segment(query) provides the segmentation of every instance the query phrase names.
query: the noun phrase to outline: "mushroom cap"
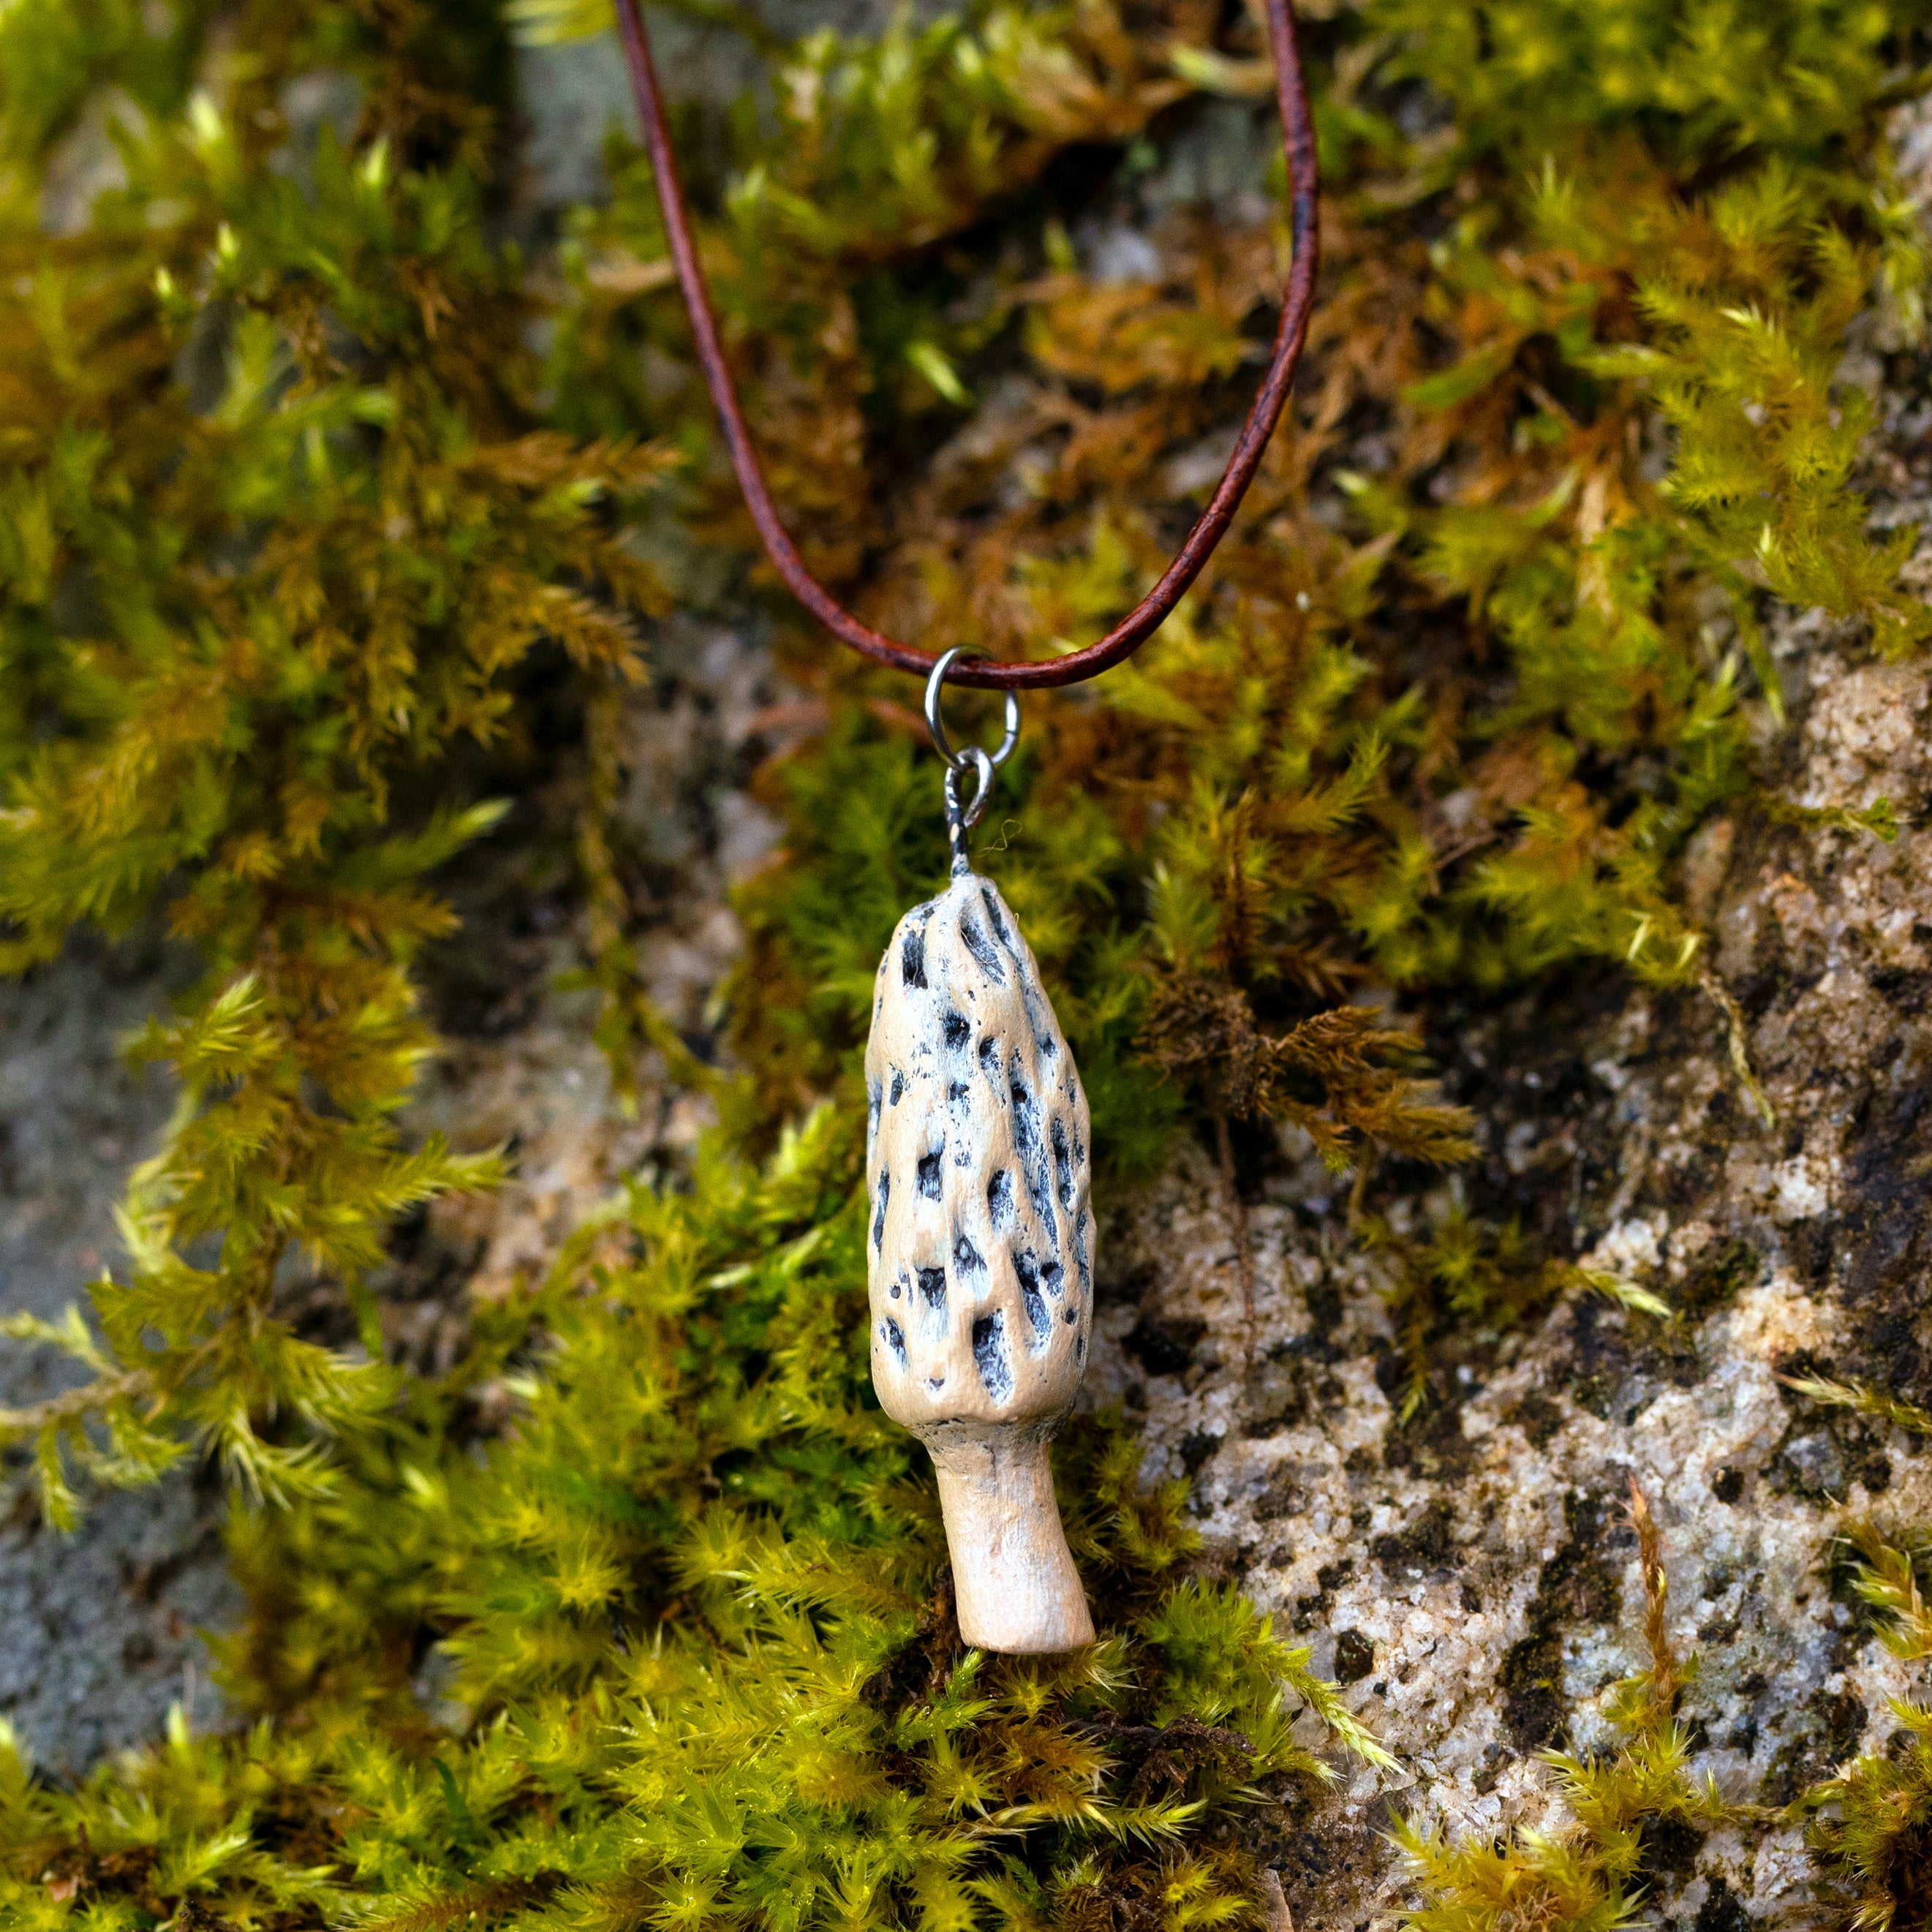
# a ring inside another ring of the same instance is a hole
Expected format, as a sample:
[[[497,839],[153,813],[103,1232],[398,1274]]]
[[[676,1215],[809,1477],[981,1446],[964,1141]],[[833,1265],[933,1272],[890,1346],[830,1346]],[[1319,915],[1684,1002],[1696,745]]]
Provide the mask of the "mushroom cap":
[[[947,1423],[1042,1423],[1058,1420],[1073,1404],[1090,1346],[1094,1230],[1090,1204],[1089,1112],[1071,1055],[1015,916],[991,882],[969,871],[902,919],[879,968],[866,1069],[868,1093],[867,1239],[873,1380],[884,1409],[897,1421],[926,1436]]]

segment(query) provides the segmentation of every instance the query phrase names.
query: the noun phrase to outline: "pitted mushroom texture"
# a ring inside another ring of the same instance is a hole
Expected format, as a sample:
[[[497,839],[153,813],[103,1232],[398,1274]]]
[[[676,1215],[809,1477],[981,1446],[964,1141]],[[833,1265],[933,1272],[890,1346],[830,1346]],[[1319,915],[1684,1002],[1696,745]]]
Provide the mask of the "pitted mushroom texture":
[[[1094,1226],[1090,1208],[1088,1112],[1072,1060],[1013,915],[990,882],[970,872],[902,920],[880,968],[866,1066],[868,1092],[868,1176],[872,1205],[868,1242],[873,1380],[887,1414],[932,1442],[948,1424],[1053,1424],[1072,1406],[1086,1359],[1091,1321]]]

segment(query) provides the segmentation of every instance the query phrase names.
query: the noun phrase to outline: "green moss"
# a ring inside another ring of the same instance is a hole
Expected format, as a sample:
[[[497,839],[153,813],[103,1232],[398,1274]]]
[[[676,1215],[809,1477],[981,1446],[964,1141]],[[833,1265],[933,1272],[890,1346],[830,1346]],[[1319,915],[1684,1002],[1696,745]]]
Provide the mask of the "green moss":
[[[1821,1860],[1820,1891],[1835,1921],[1858,1932],[1886,1932],[1922,1922],[1932,1904],[1932,1714],[1917,1703],[1894,1700],[1890,1708],[1900,1726],[1886,1756],[1848,1756],[1832,1776],[1807,1789],[1797,1808],[1812,1817],[1809,1837]],[[1906,1661],[1922,1662],[1932,1654],[1932,1623],[1921,1590],[1929,1555],[1922,1531],[1888,1537],[1867,1523],[1853,1527],[1843,1552],[1855,1590],[1874,1618],[1886,1647]]]
[[[1134,1442],[1106,1419],[1082,1424],[1060,1460],[1069,1536],[1103,1621],[1101,1642],[1069,1660],[990,1659],[962,1649],[950,1614],[942,1529],[916,1447],[872,1403],[865,1346],[863,1232],[850,1120],[822,1108],[760,1171],[709,1152],[688,1195],[635,1189],[536,1298],[502,1316],[482,1366],[512,1373],[524,1410],[517,1434],[472,1455],[461,1438],[459,1384],[440,1384],[341,1471],[333,1495],[238,1517],[232,1547],[254,1614],[226,1648],[226,1682],[258,1727],[231,1740],[176,1739],[66,1794],[33,1789],[10,1754],[1,1905],[13,1923],[130,1925],[191,1894],[230,1923],[300,1922],[324,1905],[355,1924],[427,1927],[481,1913],[524,1924],[706,1924],[720,1912],[764,1924],[1057,1923],[1071,1900],[1165,1895],[1178,1924],[1244,1916],[1253,1872],[1240,1853],[1203,1841],[1202,1825],[1290,1781],[1333,1776],[1290,1732],[1306,1706],[1344,1744],[1387,1762],[1293,1649],[1232,1589],[1183,1578],[1190,1547],[1180,1485],[1142,1490]],[[444,1632],[439,1695],[464,1714],[453,1729],[429,1723],[414,1684],[424,1621]],[[66,1905],[50,1900],[40,1874],[74,1880]],[[541,1321],[540,1369],[516,1352]]]
[[[0,1824],[8,1912],[21,1922],[533,1926],[1236,1922],[1252,1913],[1252,1874],[1228,1830],[1250,1790],[1320,1777],[1286,1729],[1310,1705],[1342,1742],[1374,1755],[1291,1651],[1237,1595],[1188,1578],[1178,1496],[1142,1494],[1131,1442],[1090,1424],[1061,1469],[1073,1536],[1108,1610],[1094,1652],[1052,1668],[954,1649],[923,1466],[872,1406],[856,1310],[853,1076],[872,970],[893,919],[942,869],[930,766],[891,680],[826,660],[788,606],[770,597],[780,655],[822,704],[825,728],[766,776],[789,838],[780,862],[746,889],[734,1066],[697,1068],[642,994],[608,821],[634,625],[731,584],[734,611],[768,598],[661,272],[662,240],[641,160],[620,142],[608,206],[572,210],[554,262],[536,275],[494,236],[507,144],[506,27],[595,28],[591,5],[454,8],[435,0],[256,0],[209,37],[212,9],[18,0],[0,11],[0,920],[16,968],[53,956],[75,927],[164,919],[205,974],[142,1050],[169,1066],[184,1098],[127,1202],[130,1264],[94,1286],[92,1321],[12,1331],[79,1355],[93,1380],[0,1427],[34,1449],[57,1516],[76,1506],[72,1474],[134,1482],[212,1450],[238,1479],[231,1540],[253,1610],[226,1658],[248,1733],[149,1750],[60,1792],[9,1760]],[[1026,925],[1082,1064],[1098,1152],[1116,1175],[1144,1172],[1176,1130],[1214,1134],[1238,1206],[1229,1119],[1265,1115],[1356,1174],[1356,1222],[1394,1256],[1412,1364],[1444,1323],[1497,1326],[1576,1284],[1510,1230],[1456,1214],[1399,1242],[1376,1217],[1406,1160],[1454,1162],[1472,1124],[1429,1092],[1407,1028],[1348,997],[1384,990],[1422,1016],[1593,961],[1660,986],[1702,986],[1733,1016],[1677,885],[1685,842],[1718,807],[1772,814],[1753,735],[1780,694],[1760,640],[1772,598],[1864,623],[1888,651],[1928,627],[1850,483],[1864,406],[1833,385],[1846,328],[1873,300],[1917,327],[1923,267],[1880,128],[1927,9],[1770,0],[1508,7],[1364,0],[1312,36],[1328,173],[1329,263],[1296,422],[1277,440],[1250,509],[1159,639],[1099,686],[1032,703],[987,859]],[[1185,0],[1132,10],[988,4],[872,42],[802,44],[767,108],[716,129],[724,177],[700,168],[700,215],[769,470],[812,562],[872,618],[986,650],[1098,634],[1164,559],[1178,511],[1166,458],[1192,448],[1238,409],[1255,316],[1275,298],[1280,223],[1176,217],[1157,283],[1099,285],[1078,272],[1069,224],[1157,161],[1190,96],[1265,94],[1247,29]],[[538,675],[578,737],[574,776],[583,980],[602,994],[599,1035],[622,1094],[653,1052],[724,1119],[679,1190],[634,1191],[579,1232],[542,1288],[480,1314],[464,1359],[445,1378],[381,1360],[370,1282],[399,1214],[440,1192],[491,1184],[490,1162],[404,1144],[397,1114],[434,1044],[412,976],[448,930],[438,875],[497,808]],[[1615,1764],[1563,1768],[1581,1834],[1500,1851],[1412,1844],[1430,1898],[1419,1922],[1500,1923],[1518,1893],[1549,1923],[1612,1924],[1632,1898],[1646,1834],[1707,1816],[1683,1776],[1659,1638]],[[76,233],[43,232],[34,205],[50,154],[88,106],[118,88],[139,107],[120,136],[128,182]],[[365,104],[347,140],[285,154],[284,88],[316,72],[346,75]],[[296,1332],[274,1286],[304,1250],[368,1346],[332,1352]],[[1006,452],[932,466],[976,394],[1011,409]],[[1869,1833],[1831,1855],[1887,1884]]]

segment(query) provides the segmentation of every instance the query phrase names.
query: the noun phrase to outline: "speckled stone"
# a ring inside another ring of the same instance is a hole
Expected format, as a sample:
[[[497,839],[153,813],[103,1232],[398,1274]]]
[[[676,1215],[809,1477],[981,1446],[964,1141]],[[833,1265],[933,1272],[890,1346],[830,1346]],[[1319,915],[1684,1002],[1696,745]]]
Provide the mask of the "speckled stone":
[[[1653,1288],[1683,1312],[1672,1330],[1594,1298],[1566,1299],[1524,1332],[1445,1339],[1423,1414],[1400,1426],[1388,1392],[1400,1385],[1379,1262],[1350,1241],[1333,1180],[1293,1146],[1249,1211],[1258,1287],[1257,1365],[1246,1370],[1240,1288],[1219,1175],[1196,1148],[1103,1222],[1102,1308],[1084,1402],[1123,1401],[1144,1421],[1150,1475],[1192,1474],[1196,1514],[1214,1558],[1347,1682],[1346,1700],[1402,1759],[1399,1778],[1360,1772],[1305,1828],[1262,1838],[1302,1924],[1388,1928],[1405,1897],[1384,1832],[1394,1814],[1483,1836],[1561,1818],[1540,1750],[1606,1746],[1606,1693],[1642,1662],[1636,1543],[1622,1515],[1629,1478],[1641,1483],[1663,1529],[1672,1636],[1700,1665],[1682,1713],[1697,1742],[1691,1768],[1733,1798],[1778,1805],[1856,1750],[1882,1751],[1897,1724],[1886,1701],[1924,1687],[1834,1600],[1820,1567],[1841,1523],[1932,1521],[1932,1456],[1905,1433],[1815,1407],[1779,1377],[1815,1367],[1932,1401],[1932,1310],[1922,1288],[1932,1246],[1932,671],[1862,658],[1856,642],[1803,619],[1776,634],[1798,716],[1782,778],[1794,802],[1862,806],[1888,795],[1908,828],[1892,847],[1862,834],[1730,827],[1710,886],[1719,970],[1749,1016],[1750,1053],[1778,1116],[1767,1128],[1738,1091],[1716,1010],[1696,993],[1549,994],[1437,1044],[1451,1091],[1483,1119],[1486,1156],[1466,1181],[1474,1208],[1520,1212],[1582,1262]],[[1653,1875],[1666,1921],[1688,1926],[1710,1900],[1762,1916],[1799,1904],[1810,1871],[1796,1827],[1714,1836],[1690,1869]],[[1393,1204],[1398,1222],[1418,1228],[1450,1204],[1444,1186]]]

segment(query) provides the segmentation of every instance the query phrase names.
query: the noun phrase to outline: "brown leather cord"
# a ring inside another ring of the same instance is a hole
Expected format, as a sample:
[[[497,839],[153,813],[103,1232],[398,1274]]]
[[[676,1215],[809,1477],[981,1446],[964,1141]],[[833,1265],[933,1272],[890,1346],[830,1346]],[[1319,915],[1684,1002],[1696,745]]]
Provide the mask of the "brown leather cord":
[[[1102,640],[1080,650],[1042,662],[959,658],[948,675],[952,685],[1009,689],[1062,686],[1090,679],[1126,658],[1159,627],[1191,585],[1233,520],[1288,398],[1306,333],[1318,262],[1316,147],[1289,0],[1262,0],[1268,16],[1291,183],[1293,257],[1270,366],[1221,482],[1172,563],[1134,610]],[[622,39],[656,183],[674,266],[685,297],[699,356],[742,493],[771,561],[798,600],[842,642],[884,664],[924,676],[939,655],[911,647],[869,627],[839,604],[808,571],[773,505],[735,393],[692,234],[638,0],[616,0]]]

